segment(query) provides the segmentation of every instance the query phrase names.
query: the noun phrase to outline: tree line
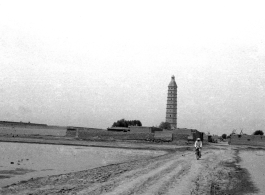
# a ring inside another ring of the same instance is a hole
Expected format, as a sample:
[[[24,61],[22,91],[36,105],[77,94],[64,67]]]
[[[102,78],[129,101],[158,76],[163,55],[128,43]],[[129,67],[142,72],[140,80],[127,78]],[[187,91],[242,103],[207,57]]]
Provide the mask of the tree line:
[[[136,126],[142,126],[142,124],[140,120],[130,120],[120,119],[122,120],[118,120],[118,121],[113,123],[112,127],[121,127]]]

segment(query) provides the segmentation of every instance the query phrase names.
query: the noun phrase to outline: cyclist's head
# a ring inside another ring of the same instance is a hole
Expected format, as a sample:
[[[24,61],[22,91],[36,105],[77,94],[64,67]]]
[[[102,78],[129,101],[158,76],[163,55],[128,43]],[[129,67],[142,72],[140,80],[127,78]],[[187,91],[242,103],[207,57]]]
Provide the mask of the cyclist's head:
[[[197,141],[201,141],[201,139],[199,138],[197,138]]]

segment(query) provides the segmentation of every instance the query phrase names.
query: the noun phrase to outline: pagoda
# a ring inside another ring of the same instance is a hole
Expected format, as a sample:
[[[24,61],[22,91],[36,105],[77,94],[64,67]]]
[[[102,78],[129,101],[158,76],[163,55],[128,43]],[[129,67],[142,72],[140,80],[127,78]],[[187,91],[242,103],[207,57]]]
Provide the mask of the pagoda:
[[[174,74],[171,78],[171,80],[168,86],[167,104],[166,111],[166,122],[170,123],[171,125],[171,129],[176,129],[177,127],[177,83],[176,85]]]

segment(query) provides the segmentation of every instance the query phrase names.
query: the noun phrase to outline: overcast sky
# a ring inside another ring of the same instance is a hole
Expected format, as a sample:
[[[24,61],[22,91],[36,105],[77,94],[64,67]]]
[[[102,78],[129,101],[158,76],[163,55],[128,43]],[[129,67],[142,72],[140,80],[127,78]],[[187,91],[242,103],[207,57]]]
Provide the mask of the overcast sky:
[[[130,1],[122,0],[72,1],[0,0],[0,120],[6,120],[45,123],[52,125],[71,125],[104,128],[111,126],[115,121],[124,118],[128,120],[138,119],[146,126],[158,125],[165,120],[166,110],[167,87],[174,74],[178,87],[178,127],[191,128],[216,134],[229,133],[234,129],[243,129],[243,133],[251,133],[257,129],[265,130],[265,16],[263,1],[212,1],[153,1],[139,0]]]

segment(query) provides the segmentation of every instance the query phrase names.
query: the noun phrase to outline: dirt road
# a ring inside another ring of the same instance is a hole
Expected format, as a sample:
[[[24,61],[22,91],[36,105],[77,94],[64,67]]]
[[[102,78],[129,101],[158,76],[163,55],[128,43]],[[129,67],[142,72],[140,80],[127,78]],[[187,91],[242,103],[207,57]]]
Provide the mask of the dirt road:
[[[0,192],[0,194],[78,194],[95,195],[99,194],[118,195],[141,194],[166,194],[170,195],[201,194],[225,194],[229,189],[231,190],[238,182],[233,174],[234,167],[227,165],[235,162],[235,151],[229,147],[218,147],[214,148],[204,149],[202,159],[196,160],[195,155],[193,151],[178,151],[169,153],[165,155],[149,159],[139,160],[131,162],[116,164],[89,170],[67,174],[34,179],[4,188]]]
[[[116,195],[120,194],[124,195],[135,194],[170,194],[205,194],[210,193],[212,180],[212,171],[217,168],[215,161],[218,162],[226,156],[223,150],[214,151],[212,150],[204,153],[203,159],[197,161],[195,158],[194,152],[187,152],[180,155],[171,155],[164,159],[163,158],[149,164],[147,166],[138,168],[126,173],[119,177],[111,180],[102,185],[98,185],[92,188],[81,191],[78,194],[101,194]]]

